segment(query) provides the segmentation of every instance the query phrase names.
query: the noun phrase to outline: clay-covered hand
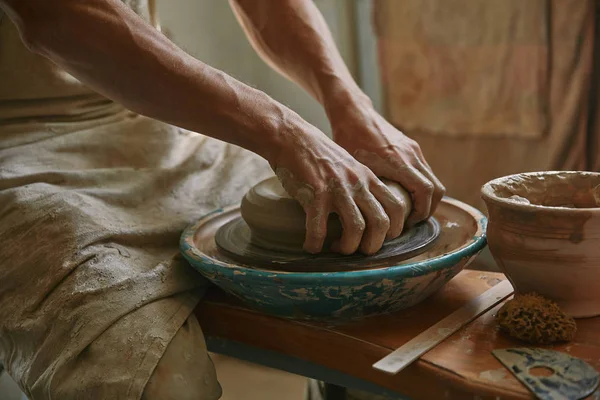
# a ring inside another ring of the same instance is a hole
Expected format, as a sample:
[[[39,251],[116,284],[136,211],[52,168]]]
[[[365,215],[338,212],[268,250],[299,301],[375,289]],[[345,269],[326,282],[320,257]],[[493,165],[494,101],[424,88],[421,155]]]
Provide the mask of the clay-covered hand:
[[[344,254],[351,254],[358,250],[365,254],[372,254],[378,251],[389,234],[390,220],[389,216],[404,206],[377,177],[370,169],[360,163],[347,152],[318,130],[304,121],[299,121],[291,130],[287,128],[278,152],[274,159],[269,160],[286,191],[300,202],[306,213],[306,225],[307,231],[304,249],[311,253],[317,253],[321,251],[326,237],[328,216],[331,212],[339,215],[343,230],[341,238],[332,244],[332,251]]]
[[[407,221],[407,225],[413,225],[431,216],[445,193],[445,188],[435,175],[425,159],[418,144],[398,130],[377,113],[369,102],[357,106],[339,107],[333,112],[328,112],[332,127],[334,140],[351,154],[360,162],[368,167],[379,177],[398,182],[411,194],[413,201],[413,210]],[[401,222],[397,220],[392,223],[392,232],[397,235],[402,228]]]

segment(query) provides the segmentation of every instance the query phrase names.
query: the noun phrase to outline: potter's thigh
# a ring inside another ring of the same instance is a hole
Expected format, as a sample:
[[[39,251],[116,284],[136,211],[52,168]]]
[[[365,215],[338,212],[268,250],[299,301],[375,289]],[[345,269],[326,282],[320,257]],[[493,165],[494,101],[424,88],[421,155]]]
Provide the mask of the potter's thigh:
[[[223,392],[217,380],[215,368],[208,354],[203,333],[196,317],[192,314],[181,327],[167,347],[161,359],[157,365],[144,390],[142,400],[185,400],[189,399],[200,400],[218,400]]]

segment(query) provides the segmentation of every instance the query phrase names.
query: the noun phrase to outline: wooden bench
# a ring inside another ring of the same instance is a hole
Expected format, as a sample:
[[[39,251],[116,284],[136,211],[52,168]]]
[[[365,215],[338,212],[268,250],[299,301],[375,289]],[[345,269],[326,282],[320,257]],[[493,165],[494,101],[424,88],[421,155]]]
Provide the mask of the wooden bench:
[[[286,320],[257,313],[216,289],[210,291],[196,311],[204,331],[210,351],[327,382],[331,398],[344,398],[344,388],[354,388],[399,399],[531,399],[535,398],[491,354],[492,349],[525,346],[499,333],[494,322],[494,316],[500,305],[486,313],[447,339],[410,366],[395,376],[385,374],[372,368],[372,364],[475,297],[504,279],[504,275],[497,273],[468,270],[462,272],[439,292],[420,305],[394,314],[375,317],[341,326]],[[578,335],[573,343],[552,347],[585,360],[600,370],[600,318],[578,320]],[[596,393],[594,399],[600,399],[600,393]]]

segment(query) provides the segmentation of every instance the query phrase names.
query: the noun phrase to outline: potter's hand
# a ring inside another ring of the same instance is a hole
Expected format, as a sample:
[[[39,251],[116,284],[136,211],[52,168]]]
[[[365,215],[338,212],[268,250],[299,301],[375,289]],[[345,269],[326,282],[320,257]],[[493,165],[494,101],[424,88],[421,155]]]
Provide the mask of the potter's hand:
[[[434,174],[426,161],[418,144],[395,128],[373,109],[372,105],[368,101],[359,106],[351,106],[338,108],[328,113],[332,124],[334,140],[351,154],[360,162],[370,168],[377,176],[398,182],[411,194],[413,201],[413,210],[407,221],[407,225],[412,225],[425,219],[432,215],[445,192],[445,188]],[[392,226],[392,232],[399,233],[396,226]]]
[[[372,254],[379,250],[389,232],[391,215],[402,209],[402,204],[376,176],[371,170],[358,162],[346,151],[309,124],[301,120],[291,129],[285,129],[277,158],[270,161],[286,191],[300,202],[307,214],[306,223],[307,232],[304,247],[307,252],[316,253],[321,252],[326,235],[328,215],[332,212],[338,214],[343,228],[342,237],[332,245],[332,250],[344,254],[352,254],[358,249],[365,254]]]

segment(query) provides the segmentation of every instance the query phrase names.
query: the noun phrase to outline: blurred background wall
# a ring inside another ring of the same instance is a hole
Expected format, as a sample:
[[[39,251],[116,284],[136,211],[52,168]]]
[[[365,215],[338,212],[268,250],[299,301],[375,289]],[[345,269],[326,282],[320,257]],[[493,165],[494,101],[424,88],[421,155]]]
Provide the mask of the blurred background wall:
[[[162,25],[166,34],[180,46],[200,60],[214,67],[222,70],[242,81],[267,93],[277,100],[290,107],[308,121],[329,134],[330,130],[328,122],[321,106],[304,91],[268,67],[253,50],[236,20],[227,0],[158,0],[158,9]],[[358,73],[356,41],[355,10],[355,2],[350,0],[314,0],[316,4],[324,15],[344,59],[354,75]]]

